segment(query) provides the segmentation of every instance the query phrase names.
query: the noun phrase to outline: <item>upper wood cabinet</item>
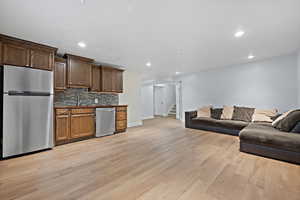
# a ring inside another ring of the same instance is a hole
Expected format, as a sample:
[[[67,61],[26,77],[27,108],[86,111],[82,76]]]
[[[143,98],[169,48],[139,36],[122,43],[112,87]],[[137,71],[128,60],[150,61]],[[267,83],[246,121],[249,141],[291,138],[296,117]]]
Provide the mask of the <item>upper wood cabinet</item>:
[[[113,68],[109,67],[102,66],[101,69],[101,91],[104,92],[112,92],[112,69]]]
[[[102,66],[101,69],[101,91],[104,92],[122,93],[123,91],[123,70],[115,68],[104,66]]]
[[[30,61],[29,56],[30,58],[30,51],[27,46],[13,43],[14,42],[3,42],[3,54],[2,56],[3,64],[11,65],[16,66],[24,66],[29,67]]]
[[[67,74],[68,86],[74,88],[90,88],[92,84],[91,82],[92,80],[92,64],[93,60],[88,58],[66,54],[67,62],[68,73]]]
[[[54,52],[46,50],[40,49],[31,49],[30,54],[31,54],[31,58],[30,67],[38,69],[48,70],[52,70],[53,69],[54,57]]]
[[[29,67],[46,70],[52,70],[54,63],[54,56],[57,50],[56,48],[51,47],[44,45],[31,42],[7,36],[0,34],[0,41],[2,47],[0,53],[0,64]]]
[[[2,46],[2,41],[0,41],[0,65],[4,64],[3,63],[2,58],[3,57],[2,55],[2,51],[3,49],[2,48],[3,44]]]
[[[57,90],[65,90],[67,87],[67,64],[65,59],[58,57],[55,58],[54,71],[54,89]]]
[[[115,69],[113,69],[112,72],[112,90],[113,92],[122,93],[123,91],[123,70]]]
[[[101,70],[100,66],[94,65],[92,67],[92,82],[91,91],[98,92],[102,91],[101,90]]]

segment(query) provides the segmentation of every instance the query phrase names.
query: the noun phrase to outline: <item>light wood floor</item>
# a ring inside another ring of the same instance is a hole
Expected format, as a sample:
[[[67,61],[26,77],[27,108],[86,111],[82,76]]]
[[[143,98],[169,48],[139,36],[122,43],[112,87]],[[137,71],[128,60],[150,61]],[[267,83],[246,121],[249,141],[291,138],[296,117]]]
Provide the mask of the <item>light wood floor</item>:
[[[133,199],[142,200],[157,200],[162,199],[177,200],[269,200],[300,200],[300,166],[239,152],[239,142],[237,137],[203,131],[184,129],[182,124],[176,120],[168,118],[160,118],[146,121],[144,126],[129,129],[127,133],[108,137],[93,139],[57,147],[53,150],[8,160],[0,161],[0,199],[17,199],[40,200],[51,199],[55,200],[66,199],[129,200]]]

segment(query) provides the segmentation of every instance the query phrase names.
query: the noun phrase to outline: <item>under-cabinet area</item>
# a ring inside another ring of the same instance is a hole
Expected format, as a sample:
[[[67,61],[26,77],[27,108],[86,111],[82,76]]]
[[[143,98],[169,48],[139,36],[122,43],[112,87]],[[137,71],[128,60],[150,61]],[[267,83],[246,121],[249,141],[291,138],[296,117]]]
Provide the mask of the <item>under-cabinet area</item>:
[[[115,133],[125,132],[127,128],[127,105],[117,105],[115,106],[86,106],[82,107],[70,106],[63,106],[55,108],[55,145],[59,145],[77,141],[92,138],[96,136],[96,112],[95,112],[97,108],[114,108],[116,112],[115,113]]]

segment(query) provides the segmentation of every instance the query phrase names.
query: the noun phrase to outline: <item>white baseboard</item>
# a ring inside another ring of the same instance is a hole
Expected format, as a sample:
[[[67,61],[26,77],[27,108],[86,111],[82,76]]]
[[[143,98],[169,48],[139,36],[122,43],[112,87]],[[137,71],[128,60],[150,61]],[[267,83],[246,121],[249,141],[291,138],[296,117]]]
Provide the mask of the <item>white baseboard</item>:
[[[140,126],[144,124],[143,123],[142,121],[137,121],[133,122],[128,122],[127,126],[130,127]]]
[[[148,117],[143,117],[142,120],[153,119],[155,117],[153,116],[146,116]]]

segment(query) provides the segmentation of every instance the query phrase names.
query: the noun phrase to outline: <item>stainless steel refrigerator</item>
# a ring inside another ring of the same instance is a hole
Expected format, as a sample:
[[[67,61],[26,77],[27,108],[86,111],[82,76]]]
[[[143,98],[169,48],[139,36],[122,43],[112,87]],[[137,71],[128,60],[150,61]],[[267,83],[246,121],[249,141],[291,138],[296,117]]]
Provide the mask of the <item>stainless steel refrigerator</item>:
[[[53,72],[22,67],[8,66],[1,67],[2,85],[1,90],[2,96],[1,100],[2,112],[2,118],[1,122],[2,134],[1,147],[2,158],[4,158],[31,152],[52,148],[53,146]]]

